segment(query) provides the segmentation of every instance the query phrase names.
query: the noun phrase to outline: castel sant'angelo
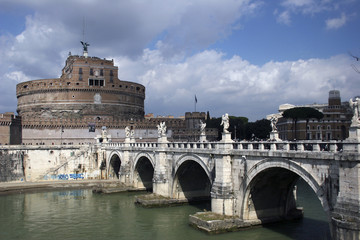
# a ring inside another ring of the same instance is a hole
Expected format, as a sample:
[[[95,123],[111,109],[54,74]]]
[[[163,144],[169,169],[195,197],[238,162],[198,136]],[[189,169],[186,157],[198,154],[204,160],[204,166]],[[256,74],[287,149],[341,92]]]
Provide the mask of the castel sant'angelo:
[[[106,128],[107,133],[112,141],[122,141],[125,137],[125,127],[130,127],[134,130],[135,136],[138,140],[155,140],[158,134],[156,126],[161,122],[165,121],[168,128],[168,136],[174,139],[188,139],[199,134],[197,130],[200,122],[205,120],[205,113],[196,112],[186,113],[184,118],[162,117],[155,117],[145,118],[144,113],[145,87],[139,83],[119,80],[118,75],[118,67],[113,65],[115,61],[88,56],[88,48],[89,44],[82,42],[84,51],[82,56],[69,54],[60,78],[34,80],[21,83],[17,85],[16,91],[18,102],[17,111],[21,119],[22,144],[39,145],[70,144],[82,144],[94,142],[95,137],[102,134],[102,129]]]

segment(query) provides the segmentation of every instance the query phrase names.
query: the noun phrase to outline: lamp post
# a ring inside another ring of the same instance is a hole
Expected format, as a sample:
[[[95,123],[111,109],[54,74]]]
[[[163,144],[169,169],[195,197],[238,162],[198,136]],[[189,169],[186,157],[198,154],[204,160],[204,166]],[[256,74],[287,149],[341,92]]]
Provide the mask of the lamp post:
[[[234,139],[236,142],[236,126],[235,124],[234,129],[235,132]]]

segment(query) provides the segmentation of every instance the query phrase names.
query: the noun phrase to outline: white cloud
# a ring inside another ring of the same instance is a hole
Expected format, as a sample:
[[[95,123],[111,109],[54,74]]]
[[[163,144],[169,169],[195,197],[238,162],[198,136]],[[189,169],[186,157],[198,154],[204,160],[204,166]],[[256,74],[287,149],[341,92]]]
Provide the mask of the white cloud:
[[[277,14],[277,10],[275,13],[275,15],[277,15],[277,21],[279,23],[285,24],[286,25],[290,25],[291,23],[291,17],[289,11],[283,11],[282,13],[278,14]]]
[[[348,19],[346,15],[343,13],[341,16],[341,17],[330,19],[326,20],[326,28],[329,29],[337,29],[345,25]]]
[[[282,16],[285,20],[290,18],[292,15],[301,14],[307,17],[326,12],[327,13],[336,13],[347,12],[348,15],[351,15],[350,11],[354,11],[353,10],[352,6],[355,5],[356,1],[350,0],[346,1],[318,0],[281,0],[280,6],[284,9],[279,11],[286,15]],[[347,20],[345,15],[343,14],[340,18],[336,19],[328,19],[327,24],[328,28],[338,28],[339,25],[343,25]],[[278,22],[285,23],[279,19],[281,15],[275,14],[278,18]]]
[[[278,106],[283,103],[304,104],[316,102],[327,103],[328,92],[333,89],[339,89],[345,100],[360,92],[360,88],[356,82],[358,75],[350,68],[351,60],[348,56],[337,56],[327,59],[314,59],[279,62],[269,62],[261,66],[254,65],[238,56],[227,58],[221,52],[213,51],[204,51],[186,58],[181,62],[169,62],[165,59],[157,57],[161,54],[156,49],[144,51],[144,57],[134,60],[119,58],[116,62],[119,66],[119,75],[126,74],[130,79],[125,80],[134,80],[143,84],[147,87],[146,111],[162,115],[173,114],[179,116],[185,112],[194,110],[194,97],[196,93],[198,100],[197,110],[210,112],[212,116],[219,116],[226,112],[233,115],[247,116],[252,120],[260,119],[271,113],[277,112]],[[148,59],[144,65],[144,58]],[[132,73],[129,73],[129,65]],[[126,65],[121,66],[125,61]]]
[[[20,71],[16,71],[8,73],[5,74],[5,78],[6,78],[10,80],[15,81],[17,83],[23,82],[26,81],[30,81],[31,79],[22,72]]]
[[[99,1],[75,1],[71,0],[55,1],[39,1],[13,0],[6,3],[26,6],[37,11],[26,17],[25,30],[16,36],[0,36],[0,78],[3,88],[0,89],[0,101],[10,103],[5,106],[0,106],[0,112],[16,110],[15,86],[17,82],[40,78],[54,78],[60,75],[68,52],[81,55],[82,23],[84,15],[86,20],[86,40],[90,42],[89,54],[93,56],[113,58],[118,66],[120,79],[142,83],[146,88],[145,111],[163,115],[173,114],[178,116],[194,109],[194,94],[198,99],[197,111],[210,111],[212,116],[219,116],[224,113],[246,116],[253,120],[260,119],[271,113],[276,112],[279,105],[288,102],[295,104],[301,104],[315,102],[326,102],[328,91],[332,89],[339,89],[347,99],[360,91],[356,81],[358,76],[351,68],[351,59],[341,56],[325,59],[315,59],[279,62],[269,62],[261,66],[254,65],[238,56],[227,56],[219,50],[205,50],[209,45],[226,36],[237,26],[241,26],[241,20],[243,16],[254,13],[262,5],[262,1],[238,0],[219,1],[215,0],[198,0],[168,1],[156,0],[148,2],[128,1],[112,1],[112,4],[103,4]],[[278,16],[281,23],[290,24],[292,14],[286,9]],[[311,1],[287,1],[288,6],[298,6],[302,8],[309,5]]]

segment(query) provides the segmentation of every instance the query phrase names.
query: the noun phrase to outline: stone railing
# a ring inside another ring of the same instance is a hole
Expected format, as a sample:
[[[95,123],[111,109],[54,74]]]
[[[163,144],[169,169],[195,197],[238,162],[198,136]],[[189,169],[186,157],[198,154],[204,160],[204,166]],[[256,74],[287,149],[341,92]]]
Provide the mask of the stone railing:
[[[357,143],[344,142],[342,141],[298,141],[294,142],[290,141],[241,141],[239,142],[226,143],[220,142],[168,142],[160,145],[160,143],[156,142],[150,142],[128,143],[129,144],[121,143],[105,143],[105,147],[106,146],[113,148],[120,148],[125,147],[138,148],[151,149],[158,148],[183,149],[225,149],[248,151],[246,150],[255,151],[287,151],[302,152],[306,151],[311,152],[342,152],[344,145],[353,145]]]
[[[265,150],[280,151],[300,151],[321,152],[325,151],[332,152],[342,152],[344,143],[336,141],[298,141],[294,142],[288,141],[267,141],[253,142],[249,142],[243,141],[245,142],[237,142],[233,143],[233,149],[246,150],[260,150],[267,151]]]

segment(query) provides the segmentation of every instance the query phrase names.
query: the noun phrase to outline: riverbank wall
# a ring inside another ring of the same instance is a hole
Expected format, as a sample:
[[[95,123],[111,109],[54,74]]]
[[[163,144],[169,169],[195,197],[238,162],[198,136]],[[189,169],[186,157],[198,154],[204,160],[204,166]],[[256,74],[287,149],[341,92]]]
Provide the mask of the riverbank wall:
[[[100,167],[102,163],[98,161],[98,152],[94,146],[95,145],[47,146],[34,146],[13,145],[9,146],[0,146],[0,182],[13,182],[20,181],[28,182],[51,181],[85,180],[94,179],[100,179],[106,174],[101,171]]]

